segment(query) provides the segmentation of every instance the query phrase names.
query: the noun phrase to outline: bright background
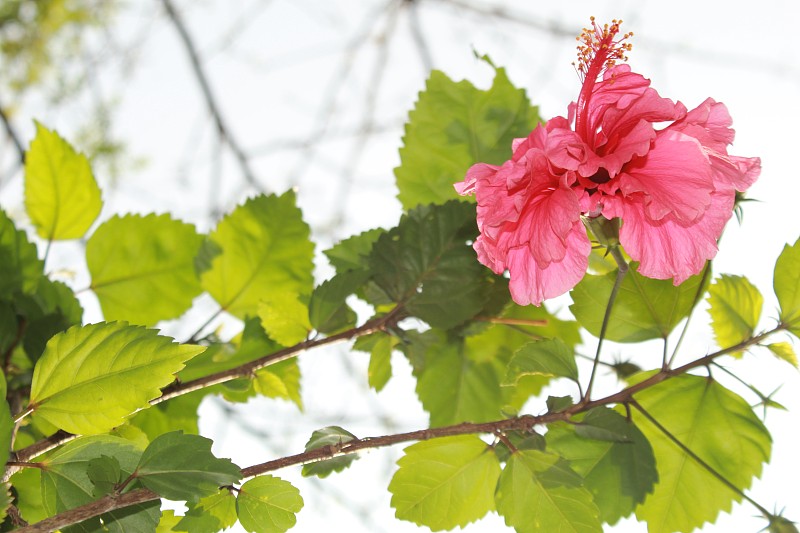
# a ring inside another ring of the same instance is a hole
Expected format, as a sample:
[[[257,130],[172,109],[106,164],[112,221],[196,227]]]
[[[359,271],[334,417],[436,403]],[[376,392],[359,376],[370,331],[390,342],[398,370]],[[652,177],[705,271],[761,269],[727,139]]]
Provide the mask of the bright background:
[[[27,145],[37,118],[69,139],[99,102],[104,103],[111,135],[126,146],[116,168],[100,163],[95,170],[104,192],[103,220],[118,212],[170,212],[207,232],[219,217],[258,189],[277,193],[294,186],[318,246],[320,280],[331,273],[320,252],[336,240],[373,227],[395,225],[400,215],[392,169],[398,165],[403,123],[432,67],[486,89],[491,81],[492,69],[474,58],[473,49],[506,67],[513,82],[524,89],[545,118],[565,113],[567,104],[577,96],[579,81],[573,69],[576,36],[592,14],[601,22],[623,18],[623,31],[634,31],[631,67],[649,78],[661,95],[682,101],[690,109],[710,95],[729,107],[737,134],[732,154],[762,157],[762,176],[747,195],[760,201],[745,204],[744,224],[729,223],[714,267],[715,272],[746,275],[765,297],[763,328],[770,327],[778,309],[771,285],[773,264],[784,244],[800,237],[797,215],[800,184],[796,161],[800,145],[800,61],[797,57],[796,27],[800,4],[793,0],[731,1],[727,2],[574,0],[567,2],[448,0],[173,0],[197,50],[229,135],[241,146],[258,186],[249,185],[233,153],[220,140],[179,35],[159,0],[121,2],[113,25],[87,30],[88,55],[63,67],[90,72],[76,98],[56,104],[33,92],[14,102],[13,124]],[[306,414],[286,403],[258,399],[241,406],[206,400],[201,411],[203,433],[215,439],[215,452],[245,466],[300,451],[313,428],[339,424],[361,437],[422,428],[428,420],[415,397],[409,369],[400,355],[393,358],[395,377],[378,397],[366,389],[366,355],[340,348],[300,356]],[[417,531],[415,526],[394,520],[386,486],[401,448],[369,452],[345,472],[322,481],[300,478],[298,468],[277,472],[299,486],[306,502],[294,531],[347,530],[352,532]],[[765,393],[784,385],[774,397],[790,411],[769,410],[766,421],[775,441],[772,461],[749,494],[765,507],[786,506],[789,518],[800,519],[797,413],[800,408],[799,372],[759,349],[730,367]],[[0,136],[0,203],[18,220],[23,219],[21,173],[15,170],[10,144]],[[88,286],[80,243],[57,244],[46,266],[77,288]],[[705,311],[697,311],[681,354],[694,359],[715,350]],[[766,525],[746,503],[703,531],[755,532]],[[661,345],[629,346],[608,344],[605,357],[629,357],[644,367],[658,365]],[[201,297],[185,321],[164,324],[167,333],[183,339],[215,310],[211,300]],[[82,293],[86,322],[100,320],[97,303],[91,293]],[[503,523],[495,514],[467,531],[497,531]],[[629,519],[608,531],[641,532],[647,527]],[[230,321],[224,324],[223,335],[235,335],[239,325]],[[584,351],[592,353],[595,340],[587,337]],[[617,386],[610,377],[598,394]],[[554,304],[564,309],[570,300],[562,297]]]

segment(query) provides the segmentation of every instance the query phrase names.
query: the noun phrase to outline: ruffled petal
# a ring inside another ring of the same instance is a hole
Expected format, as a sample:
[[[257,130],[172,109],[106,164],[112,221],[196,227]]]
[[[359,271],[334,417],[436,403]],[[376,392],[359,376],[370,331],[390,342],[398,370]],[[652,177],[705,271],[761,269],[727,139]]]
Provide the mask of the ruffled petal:
[[[544,300],[564,294],[576,285],[583,277],[588,266],[588,258],[591,246],[583,224],[579,221],[572,225],[565,241],[566,253],[560,261],[553,262],[542,268],[526,246],[509,250],[507,260],[510,277],[509,287],[513,300],[520,305],[532,304],[539,306]]]
[[[641,193],[647,215],[651,220],[658,220],[670,215],[681,221],[693,221],[703,214],[710,202],[710,194],[715,189],[711,166],[708,159],[697,140],[681,133],[670,131],[661,131],[658,135],[646,157],[636,159],[624,167],[623,172],[618,176],[620,190],[624,196],[632,196]]]
[[[693,222],[680,221],[672,213],[658,220],[650,218],[636,198],[619,199],[609,204],[609,209],[603,213],[608,216],[621,216],[622,222],[620,233],[620,241],[625,250],[634,261],[640,261],[639,273],[650,278],[663,279],[673,278],[673,283],[677,285],[701,271],[706,261],[711,259],[717,254],[717,240],[731,215],[734,201],[734,192],[730,191],[714,191],[711,195],[711,203],[703,214]]]
[[[459,195],[475,194],[476,185],[479,180],[484,181],[490,181],[491,179],[500,167],[483,163],[477,163],[469,168],[463,181],[455,183],[454,187]]]

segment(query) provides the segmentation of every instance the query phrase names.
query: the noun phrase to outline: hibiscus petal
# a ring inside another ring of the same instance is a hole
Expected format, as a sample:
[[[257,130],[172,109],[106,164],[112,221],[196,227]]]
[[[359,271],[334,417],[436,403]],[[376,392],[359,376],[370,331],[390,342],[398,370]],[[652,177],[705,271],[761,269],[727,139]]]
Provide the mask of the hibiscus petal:
[[[699,142],[693,138],[678,132],[663,130],[658,135],[646,157],[636,159],[624,167],[622,173],[618,176],[620,191],[626,196],[642,193],[647,214],[653,220],[658,220],[672,214],[679,220],[691,221],[696,219],[704,213],[710,202],[710,195],[714,188],[712,167]]]
[[[576,285],[583,277],[588,266],[588,256],[592,247],[582,224],[579,220],[571,228],[566,240],[566,253],[561,261],[553,262],[542,268],[534,258],[527,247],[520,247],[508,251],[507,264],[510,274],[509,288],[513,299],[519,305],[533,304],[539,306],[544,300],[564,294]]]
[[[701,271],[706,261],[711,259],[717,254],[717,240],[731,215],[734,201],[734,192],[730,190],[720,190],[711,193],[711,202],[706,211],[697,219],[691,222],[681,221],[671,214],[659,220],[654,220],[647,215],[641,203],[631,199],[617,199],[609,209],[609,215],[617,215],[622,217],[622,226],[620,232],[620,241],[625,250],[632,259],[640,262],[639,273],[650,278],[661,279],[673,278],[675,286]]]
[[[475,191],[476,185],[479,180],[484,181],[490,181],[491,179],[500,167],[483,163],[478,163],[473,165],[469,168],[463,181],[455,183],[454,187],[458,194],[463,195],[473,194]]]

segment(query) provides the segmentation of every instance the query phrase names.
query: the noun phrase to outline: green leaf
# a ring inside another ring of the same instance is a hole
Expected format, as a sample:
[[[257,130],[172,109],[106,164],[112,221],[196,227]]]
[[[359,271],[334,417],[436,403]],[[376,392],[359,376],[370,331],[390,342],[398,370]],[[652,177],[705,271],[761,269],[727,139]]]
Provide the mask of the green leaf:
[[[501,475],[497,488],[496,500],[499,514],[504,517],[506,524],[515,528],[518,533],[549,532],[554,531],[579,533],[602,532],[597,509],[588,490],[581,486],[582,480],[558,455],[536,450],[523,450],[512,454]]]
[[[569,408],[574,404],[574,399],[570,396],[548,396],[546,400],[547,412],[550,413],[559,412]]]
[[[34,523],[43,520],[49,516],[44,507],[43,498],[41,487],[41,471],[36,468],[26,468],[19,471],[13,475],[10,481],[17,496],[17,500],[16,504],[23,519],[29,523]]]
[[[790,325],[790,329],[796,336],[800,336],[800,238],[791,246],[785,245],[775,265],[773,282],[774,290],[780,305],[780,321]]]
[[[680,375],[638,393],[634,396],[643,408],[685,446],[736,487],[743,490],[749,487],[754,477],[760,475],[763,463],[770,459],[771,439],[766,428],[743,399],[713,380],[693,375]],[[633,420],[653,447],[660,480],[654,491],[636,511],[636,517],[648,523],[648,531],[655,533],[691,530],[715,519],[720,511],[729,511],[733,501],[740,501],[741,497],[719,481],[640,413],[632,408]]]
[[[281,196],[258,196],[249,200],[225,217],[209,236],[209,241],[223,251],[211,260],[211,268],[201,274],[201,285],[225,310],[237,317],[257,316],[259,302],[277,291],[309,296],[312,289],[313,254],[314,246],[309,240],[309,227],[302,219],[301,211],[295,206],[295,192],[289,191]]]
[[[75,326],[51,339],[34,369],[31,390],[30,407],[36,415],[63,430],[83,435],[104,433],[117,426],[138,409],[149,407],[149,401],[161,395],[161,388],[173,381],[175,373],[182,368],[185,361],[203,351],[204,347],[176,344],[168,337],[157,335],[156,331],[119,322]]]
[[[114,456],[102,455],[89,460],[86,473],[89,479],[94,486],[93,497],[98,498],[113,491],[116,485],[122,481],[121,474],[121,467],[119,461]]]
[[[313,432],[305,447],[305,451],[309,451],[327,446],[338,445],[349,442],[356,439],[357,437],[343,428],[336,426],[329,426]],[[334,472],[340,472],[349,466],[358,456],[354,454],[348,454],[317,462],[304,465],[302,471],[302,476],[316,476],[320,478],[324,478]]]
[[[43,262],[39,260],[36,246],[29,242],[25,233],[21,230],[17,230],[14,224],[4,211],[0,210],[0,298],[9,298],[17,291],[28,293],[33,293],[38,286],[39,280],[43,275]]]
[[[398,226],[380,237],[373,247],[370,263],[374,281],[387,295],[413,315],[425,321],[433,327],[445,329],[461,324],[481,311],[489,296],[494,279],[490,272],[476,260],[474,250],[467,243],[476,237],[475,207],[469,204],[453,201],[441,206],[420,206],[403,215]]]
[[[174,528],[182,518],[181,516],[176,516],[173,510],[163,510],[159,521],[155,529],[155,533],[171,533],[175,531],[180,531]],[[217,533],[217,529],[212,533]]]
[[[63,139],[55,132],[36,122],[37,133],[26,156],[25,165],[25,208],[40,237],[48,240],[75,239],[83,237],[98,216],[102,207],[101,192],[95,180],[87,158],[82,154],[78,153]]]
[[[212,441],[199,435],[188,435],[178,431],[162,435],[153,440],[143,453],[136,469],[137,477],[145,487],[168,499],[196,501],[203,497],[216,494],[221,486],[230,485],[239,481],[242,477],[240,468],[228,459],[216,458],[211,451]]]
[[[389,381],[392,374],[391,357],[394,347],[398,341],[396,338],[388,335],[382,335],[375,343],[371,352],[368,368],[368,384],[377,392],[381,391]]]
[[[399,468],[390,482],[389,490],[392,494],[391,505],[396,511],[397,518],[428,527],[433,531],[447,530],[459,526],[463,528],[466,524],[479,519],[494,509],[494,489],[501,470],[496,454],[475,435],[461,435],[420,442],[406,448],[403,456],[398,461]]]
[[[293,401],[302,412],[303,406],[301,394],[300,369],[296,357],[271,365],[264,369],[258,371],[254,381],[254,385],[256,392],[270,398],[278,398]]]
[[[713,331],[718,345],[723,348],[734,346],[751,337],[758,323],[763,305],[763,298],[757,288],[750,283],[746,278],[738,276],[723,275],[710,286],[708,301]]]
[[[637,342],[654,338],[666,338],[675,326],[688,315],[695,303],[703,280],[702,274],[691,277],[675,288],[671,280],[659,280],[647,278],[637,273],[635,262],[631,267],[621,286],[612,311],[605,338],[617,342]],[[573,303],[569,308],[580,324],[594,336],[599,337],[605,311],[616,277],[616,271],[601,276],[587,275],[571,292]]]
[[[324,333],[331,333],[355,325],[356,319],[356,314],[345,302],[346,298],[355,292],[367,281],[369,274],[362,270],[354,270],[339,274],[315,288],[309,303],[309,316],[311,325],[318,331]]]
[[[767,348],[777,357],[787,362],[796,368],[798,368],[798,358],[792,345],[788,342],[778,342],[767,345]]]
[[[405,126],[404,145],[400,150],[401,165],[395,169],[400,201],[406,210],[420,204],[435,203],[439,204],[458,197],[453,187],[454,183],[463,179],[468,167],[477,162],[500,164],[511,156],[511,145],[514,138],[526,137],[539,122],[537,108],[532,107],[524,91],[513,86],[502,68],[497,68],[492,86],[487,90],[476,89],[469,81],[455,82],[440,71],[433,70]]]
[[[174,531],[185,531],[191,533],[216,533],[232,526],[237,522],[236,499],[227,488],[216,493],[201,499],[195,503],[189,502],[187,512],[173,528]]]
[[[292,292],[274,291],[266,299],[262,300],[258,306],[258,313],[262,326],[269,336],[283,346],[292,346],[306,339],[313,328],[309,322],[309,311],[307,306],[298,299],[298,295]]]
[[[240,489],[236,504],[236,508],[240,523],[250,533],[282,533],[293,527],[296,522],[296,515],[303,507],[303,500],[298,490],[288,482],[270,475],[263,475],[247,481]]]
[[[584,418],[576,417],[584,425],[558,424],[551,425],[546,435],[547,446],[570,462],[570,467],[584,478],[584,485],[592,495],[600,513],[602,523],[614,524],[621,518],[628,516],[643,502],[658,480],[655,458],[649,442],[636,426],[617,413],[606,408],[591,410]]]
[[[160,403],[147,409],[138,412],[127,422],[132,426],[139,428],[146,435],[148,443],[162,434],[178,430],[191,434],[198,434],[198,408],[202,400],[206,395],[206,391],[201,390],[182,395]]]
[[[8,510],[14,501],[11,493],[9,489],[10,487],[9,483],[0,483],[0,522],[4,521],[8,514]]]
[[[88,241],[86,247],[87,265],[92,278],[91,287],[98,298],[106,320],[124,320],[137,324],[151,326],[160,321],[178,317],[191,306],[193,298],[202,292],[193,261],[204,239],[192,225],[173,219],[168,215],[145,215],[115,216],[100,225]]]
[[[102,515],[103,522],[110,533],[149,533],[155,531],[160,521],[161,513],[161,502],[157,500],[134,505],[111,511]]]
[[[353,270],[362,270],[367,268],[367,259],[371,252],[373,245],[377,240],[386,231],[381,228],[376,228],[348,238],[339,242],[330,249],[323,252],[327,257],[338,273],[342,273]]]
[[[8,460],[11,447],[13,433],[14,423],[6,397],[7,385],[4,372],[0,372],[0,450],[0,464],[4,465]]]
[[[104,456],[114,459],[120,467],[120,477],[126,478],[133,472],[142,451],[128,440],[107,435],[99,435],[90,437],[83,437],[72,441],[59,448],[45,460],[41,461],[41,491],[43,504],[48,517],[96,500],[96,487],[89,475],[89,465]],[[83,523],[74,530],[81,531],[92,531],[99,528],[99,518],[93,518]]]
[[[47,342],[52,336],[82,322],[83,309],[72,290],[62,282],[54,282],[43,276],[39,280],[35,293],[28,295],[17,295],[16,302],[17,312],[26,319],[25,333],[22,344],[26,354],[32,363],[36,362],[43,352]]]
[[[574,381],[578,382],[578,372],[574,354],[559,338],[531,342],[525,345],[515,353],[509,364],[503,385],[515,385],[522,376],[529,375],[545,375],[559,377],[565,377]]]

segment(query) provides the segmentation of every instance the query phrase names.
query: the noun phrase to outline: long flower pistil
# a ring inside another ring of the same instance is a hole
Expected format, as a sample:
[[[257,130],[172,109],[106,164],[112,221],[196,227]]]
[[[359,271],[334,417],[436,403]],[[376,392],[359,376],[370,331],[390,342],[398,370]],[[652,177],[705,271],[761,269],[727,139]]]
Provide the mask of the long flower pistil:
[[[595,17],[590,17],[592,27],[583,29],[582,33],[575,39],[581,43],[577,48],[578,61],[574,64],[583,83],[577,102],[575,130],[583,138],[587,138],[587,114],[588,102],[593,90],[595,83],[604,71],[614,66],[617,61],[627,61],[627,54],[632,48],[632,44],[624,41],[633,36],[632,32],[626,33],[617,38],[622,20],[613,19],[611,24],[605,24],[601,27],[595,21]]]

